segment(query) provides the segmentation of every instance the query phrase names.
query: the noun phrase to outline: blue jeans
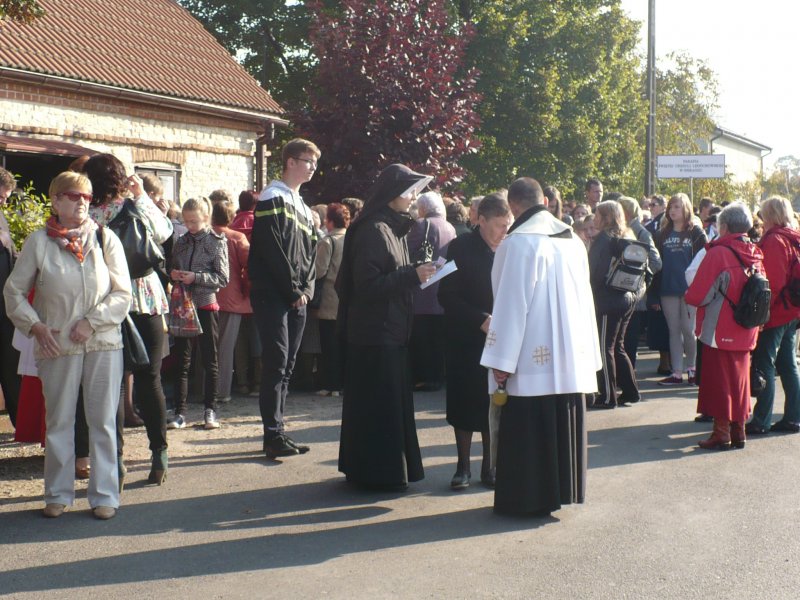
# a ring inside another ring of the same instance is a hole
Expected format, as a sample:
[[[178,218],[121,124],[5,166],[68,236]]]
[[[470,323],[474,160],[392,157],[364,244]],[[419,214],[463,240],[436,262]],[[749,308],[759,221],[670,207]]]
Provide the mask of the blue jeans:
[[[794,320],[786,324],[762,330],[752,357],[753,365],[763,373],[766,383],[764,390],[758,395],[751,422],[760,427],[769,428],[771,424],[775,391],[775,380],[776,372],[780,376],[785,395],[785,400],[783,420],[795,423],[800,422],[800,373],[797,366],[795,354],[796,350],[796,333],[798,320]]]

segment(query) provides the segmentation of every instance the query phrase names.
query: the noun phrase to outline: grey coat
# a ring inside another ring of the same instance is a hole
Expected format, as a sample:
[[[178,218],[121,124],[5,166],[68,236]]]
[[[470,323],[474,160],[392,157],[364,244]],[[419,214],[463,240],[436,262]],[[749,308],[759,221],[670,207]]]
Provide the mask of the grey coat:
[[[229,262],[226,237],[209,229],[193,234],[187,232],[175,242],[172,255],[172,269],[195,272],[195,282],[189,286],[195,306],[199,308],[216,303],[216,291],[227,286],[229,279]]]

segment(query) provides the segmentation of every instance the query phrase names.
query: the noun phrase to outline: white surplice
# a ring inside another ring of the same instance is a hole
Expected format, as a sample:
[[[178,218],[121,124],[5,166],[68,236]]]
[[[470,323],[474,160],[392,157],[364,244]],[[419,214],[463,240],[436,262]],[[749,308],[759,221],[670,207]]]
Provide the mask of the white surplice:
[[[602,366],[592,291],[590,287],[588,259],[585,247],[578,237],[552,237],[570,228],[545,210],[535,214],[507,236],[496,251],[492,272],[494,302],[491,323],[481,361],[482,366],[512,373],[507,382],[507,392],[513,396],[538,396],[575,393],[592,393],[597,391],[596,373]],[[489,393],[497,387],[490,371],[489,376]]]

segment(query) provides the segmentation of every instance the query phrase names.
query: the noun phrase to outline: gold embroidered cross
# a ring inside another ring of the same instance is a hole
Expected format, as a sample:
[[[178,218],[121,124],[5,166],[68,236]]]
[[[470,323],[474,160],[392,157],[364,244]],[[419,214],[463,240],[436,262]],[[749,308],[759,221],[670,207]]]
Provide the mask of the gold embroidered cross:
[[[494,346],[497,340],[497,336],[495,331],[490,329],[487,334],[485,345],[486,347],[490,347]]]
[[[533,356],[534,361],[537,365],[541,366],[549,363],[551,358],[551,354],[549,349],[545,346],[540,346],[535,349]]]

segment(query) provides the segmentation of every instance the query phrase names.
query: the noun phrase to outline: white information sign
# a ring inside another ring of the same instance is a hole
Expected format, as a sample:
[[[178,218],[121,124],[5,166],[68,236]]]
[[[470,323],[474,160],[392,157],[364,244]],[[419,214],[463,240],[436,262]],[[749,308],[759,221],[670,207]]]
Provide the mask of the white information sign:
[[[702,155],[658,155],[657,160],[657,175],[659,179],[716,178],[725,178],[725,154],[704,154]]]

